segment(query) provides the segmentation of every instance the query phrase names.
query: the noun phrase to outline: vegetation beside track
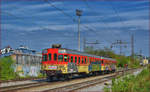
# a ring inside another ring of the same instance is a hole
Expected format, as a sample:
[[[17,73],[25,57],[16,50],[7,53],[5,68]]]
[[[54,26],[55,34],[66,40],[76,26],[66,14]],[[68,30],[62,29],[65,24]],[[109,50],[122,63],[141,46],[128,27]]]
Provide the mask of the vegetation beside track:
[[[132,56],[129,56],[119,55],[112,51],[111,49],[106,48],[104,49],[96,50],[90,49],[86,49],[86,51],[84,52],[91,54],[99,56],[107,57],[116,59],[117,61],[117,67],[124,67],[125,64],[128,64],[128,67],[132,68],[136,68],[140,67],[140,60],[138,58],[134,58],[133,60]]]
[[[17,76],[18,75],[14,72],[13,67],[12,67],[15,61],[13,61],[11,57],[6,57],[4,58],[0,58],[0,80],[8,80],[15,79]]]
[[[142,72],[137,75],[129,75],[122,78],[113,79],[112,82],[111,88],[105,87],[104,90],[106,92],[150,92],[150,64],[147,68],[142,70]]]
[[[133,68],[141,67],[140,66],[139,61],[138,59],[134,59],[134,61],[135,62],[130,62],[133,61],[133,58],[132,60],[131,56],[125,56],[116,54],[111,50],[107,48],[106,48],[102,50],[92,50],[94,49],[86,50],[85,52],[90,54],[106,57],[113,58],[117,60],[118,61],[117,64],[118,67],[124,67],[125,64],[128,64],[128,67]],[[13,67],[12,67],[15,62],[16,61],[13,61],[11,57],[3,57],[5,58],[0,58],[0,80],[6,80],[19,79],[30,78],[34,78],[30,76],[20,77],[18,75],[15,71],[14,73]],[[41,74],[40,73],[38,77],[41,78],[46,76],[44,74],[44,76]]]
[[[23,80],[34,79],[35,77],[35,79],[39,78],[43,78],[46,77],[46,76],[40,73],[37,77],[28,76],[22,77],[19,76],[17,72],[15,72],[13,67],[15,63],[15,62],[12,58],[8,56],[9,57],[6,57],[0,58],[0,81],[4,82],[10,80]]]

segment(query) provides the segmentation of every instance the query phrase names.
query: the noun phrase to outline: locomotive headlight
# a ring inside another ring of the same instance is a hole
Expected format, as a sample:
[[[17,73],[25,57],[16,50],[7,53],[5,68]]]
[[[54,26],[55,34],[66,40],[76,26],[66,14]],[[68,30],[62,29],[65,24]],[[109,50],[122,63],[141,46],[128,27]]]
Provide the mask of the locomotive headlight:
[[[43,65],[43,69],[47,68],[46,67],[46,65]]]

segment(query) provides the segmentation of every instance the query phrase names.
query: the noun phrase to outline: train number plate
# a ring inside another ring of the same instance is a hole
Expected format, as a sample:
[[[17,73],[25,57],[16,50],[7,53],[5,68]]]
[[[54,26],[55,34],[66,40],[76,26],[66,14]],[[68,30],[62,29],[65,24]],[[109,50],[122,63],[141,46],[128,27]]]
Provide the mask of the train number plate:
[[[48,69],[57,69],[57,66],[48,66]]]

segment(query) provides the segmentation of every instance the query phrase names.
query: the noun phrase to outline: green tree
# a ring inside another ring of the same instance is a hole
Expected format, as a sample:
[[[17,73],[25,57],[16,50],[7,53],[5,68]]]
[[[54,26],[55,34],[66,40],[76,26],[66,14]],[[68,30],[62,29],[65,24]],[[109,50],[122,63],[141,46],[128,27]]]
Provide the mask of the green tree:
[[[16,73],[15,75],[14,70],[12,66],[13,65],[15,61],[13,61],[11,57],[3,57],[5,58],[0,58],[0,80],[7,80],[14,79],[16,77]]]

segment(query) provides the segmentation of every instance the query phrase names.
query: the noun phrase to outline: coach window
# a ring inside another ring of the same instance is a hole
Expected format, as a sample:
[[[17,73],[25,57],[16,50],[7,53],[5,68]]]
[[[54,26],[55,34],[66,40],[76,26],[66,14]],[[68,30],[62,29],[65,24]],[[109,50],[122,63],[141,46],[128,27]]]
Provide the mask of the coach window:
[[[75,57],[75,63],[77,63],[77,57]]]
[[[102,59],[102,65],[104,63]]]
[[[67,57],[69,56],[65,55],[64,56],[64,61],[67,62]]]
[[[92,58],[90,58],[90,63],[92,63]]]
[[[87,57],[88,64],[90,62],[89,57]]]
[[[68,62],[70,62],[70,56],[68,56]]]
[[[58,61],[63,61],[63,55],[59,55],[58,57]]]
[[[82,56],[82,65],[84,61],[83,59],[84,59]]]
[[[100,65],[101,64],[101,60],[99,60]]]
[[[57,54],[55,52],[54,57],[55,62],[57,59]]]
[[[51,54],[49,54],[49,60],[51,60]]]
[[[80,56],[78,59],[78,63],[80,64]]]
[[[86,63],[86,57],[85,59],[85,65]]]
[[[73,62],[73,56],[71,56],[71,62]]]

